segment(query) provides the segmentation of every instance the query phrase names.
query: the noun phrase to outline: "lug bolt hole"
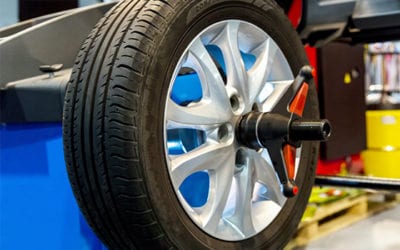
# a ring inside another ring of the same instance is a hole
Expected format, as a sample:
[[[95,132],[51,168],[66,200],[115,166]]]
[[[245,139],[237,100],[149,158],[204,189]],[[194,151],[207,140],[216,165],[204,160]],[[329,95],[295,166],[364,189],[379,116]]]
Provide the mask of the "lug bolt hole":
[[[230,98],[230,103],[233,111],[237,111],[239,110],[241,105],[240,106],[240,101],[238,96],[236,95],[232,95]]]

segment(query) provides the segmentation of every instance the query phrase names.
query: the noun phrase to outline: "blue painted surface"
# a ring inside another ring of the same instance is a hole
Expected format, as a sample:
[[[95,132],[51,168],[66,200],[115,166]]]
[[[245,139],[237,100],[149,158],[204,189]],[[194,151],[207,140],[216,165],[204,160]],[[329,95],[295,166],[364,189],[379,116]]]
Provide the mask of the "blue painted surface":
[[[35,125],[0,125],[0,250],[7,250],[25,249],[30,250],[42,250],[53,249],[66,250],[77,249],[98,250],[105,249],[86,223],[78,208],[69,185],[63,155],[61,133],[61,124],[39,124]]]

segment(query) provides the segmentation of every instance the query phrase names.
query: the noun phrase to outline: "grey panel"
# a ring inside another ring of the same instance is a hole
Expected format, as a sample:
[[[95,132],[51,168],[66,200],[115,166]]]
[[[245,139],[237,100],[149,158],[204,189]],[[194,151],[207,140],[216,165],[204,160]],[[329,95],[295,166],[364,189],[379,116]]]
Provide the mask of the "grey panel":
[[[71,67],[82,43],[97,22],[115,3],[107,3],[85,8],[78,9],[74,11],[39,24],[8,37],[4,38],[0,40],[0,88],[4,87],[6,83],[38,75],[40,75],[39,66],[45,64],[64,64],[65,69]]]
[[[308,0],[308,13],[307,17],[308,19],[308,23],[313,24],[324,24],[331,23],[346,22],[348,18],[353,12],[356,0]]]
[[[0,39],[9,36],[13,35],[24,30],[32,27],[41,23],[49,20],[62,15],[65,15],[72,12],[71,10],[67,11],[59,12],[56,13],[43,16],[20,22],[17,23],[3,28],[0,28]]]
[[[363,0],[357,2],[355,10],[353,16],[353,22],[355,27],[359,29],[378,29],[400,26],[400,0]]]

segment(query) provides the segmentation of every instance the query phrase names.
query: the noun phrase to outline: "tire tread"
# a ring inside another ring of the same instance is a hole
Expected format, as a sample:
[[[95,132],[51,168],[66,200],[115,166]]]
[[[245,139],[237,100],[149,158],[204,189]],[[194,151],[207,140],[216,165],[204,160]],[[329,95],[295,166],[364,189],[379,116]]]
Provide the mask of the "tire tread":
[[[131,83],[144,76],[144,63],[149,60],[148,51],[154,48],[153,38],[162,29],[152,19],[157,12],[151,10],[148,1],[135,1],[123,1],[115,6],[95,27],[83,44],[75,62],[65,99],[63,134],[65,153],[69,178],[77,200],[89,224],[105,244],[115,249],[126,249],[145,248],[145,245],[138,245],[138,237],[153,244],[155,241],[166,249],[170,249],[172,245],[165,237],[151,209],[145,189],[142,176],[138,169],[139,157],[137,146],[138,141],[137,124],[138,119],[136,107],[139,100],[139,91],[137,85],[134,90]],[[133,204],[134,209],[123,209],[120,205],[128,200]],[[122,220],[128,213],[134,214],[129,222]],[[135,166],[135,171],[123,166],[127,165]],[[123,46],[123,41],[127,39],[132,43]],[[127,190],[127,186],[136,186],[135,190]],[[157,20],[164,19],[160,13]],[[111,148],[110,152],[106,152],[104,148]],[[120,153],[129,150],[130,154]],[[160,6],[167,4],[160,1]],[[134,104],[128,102],[134,99]]]

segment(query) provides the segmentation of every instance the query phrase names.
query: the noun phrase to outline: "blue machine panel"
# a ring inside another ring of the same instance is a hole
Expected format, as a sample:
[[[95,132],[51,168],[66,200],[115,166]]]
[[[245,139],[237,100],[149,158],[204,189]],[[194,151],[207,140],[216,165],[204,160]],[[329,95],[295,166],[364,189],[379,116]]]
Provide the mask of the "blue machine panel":
[[[78,208],[69,185],[63,155],[61,132],[61,124],[44,124],[28,125],[0,125],[0,250],[7,250],[25,249],[34,250],[44,250],[49,249],[65,250],[78,249],[97,250],[106,249],[97,238],[86,223]]]

